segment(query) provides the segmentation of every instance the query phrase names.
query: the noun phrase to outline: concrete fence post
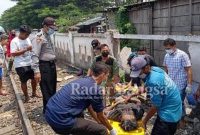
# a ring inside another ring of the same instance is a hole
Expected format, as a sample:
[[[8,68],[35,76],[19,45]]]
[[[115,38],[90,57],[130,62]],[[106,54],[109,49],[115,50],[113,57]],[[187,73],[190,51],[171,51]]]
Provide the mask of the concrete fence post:
[[[70,48],[71,58],[71,63],[69,64],[75,65],[75,45],[74,47],[75,43],[74,45],[74,39],[73,34],[77,32],[71,31],[69,31],[69,35],[68,33],[69,39],[69,46],[73,47],[72,48],[71,50]]]
[[[116,34],[119,34],[119,32],[115,30],[110,30],[110,32],[109,30],[107,34],[109,35],[107,37],[109,42],[110,42],[112,53],[114,57],[118,60],[119,60],[120,56],[119,58],[120,50],[120,40],[118,38],[114,38],[115,33]]]

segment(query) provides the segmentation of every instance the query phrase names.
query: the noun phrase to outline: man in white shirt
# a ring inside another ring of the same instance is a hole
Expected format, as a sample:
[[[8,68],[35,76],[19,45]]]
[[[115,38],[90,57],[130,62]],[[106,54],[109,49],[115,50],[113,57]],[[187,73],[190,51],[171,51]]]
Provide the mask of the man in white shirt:
[[[14,64],[16,71],[19,76],[21,83],[21,87],[25,97],[25,102],[27,102],[29,101],[29,97],[27,89],[27,82],[30,78],[31,79],[32,91],[32,97],[39,97],[36,93],[36,88],[37,84],[35,80],[34,79],[34,73],[32,69],[31,68],[31,64],[32,62],[31,57],[32,45],[30,39],[28,38],[31,32],[31,29],[26,25],[22,25],[19,30],[20,32],[19,36],[15,37],[11,42],[11,55],[14,56]]]

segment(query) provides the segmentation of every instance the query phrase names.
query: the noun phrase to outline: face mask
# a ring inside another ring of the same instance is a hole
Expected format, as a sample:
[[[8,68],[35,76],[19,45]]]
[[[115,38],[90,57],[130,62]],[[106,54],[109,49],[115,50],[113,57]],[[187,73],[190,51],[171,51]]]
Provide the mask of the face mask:
[[[49,35],[55,34],[53,33],[55,32],[54,29],[50,28],[49,29],[47,33]]]
[[[171,55],[172,54],[174,53],[174,50],[170,49],[166,49],[166,52]]]
[[[103,53],[102,51],[102,56],[105,57],[106,57],[110,54],[109,53],[108,51],[104,51]]]
[[[144,79],[145,79],[147,75],[143,73],[143,74],[140,75],[139,78]]]
[[[145,57],[145,55],[138,55],[138,57]]]

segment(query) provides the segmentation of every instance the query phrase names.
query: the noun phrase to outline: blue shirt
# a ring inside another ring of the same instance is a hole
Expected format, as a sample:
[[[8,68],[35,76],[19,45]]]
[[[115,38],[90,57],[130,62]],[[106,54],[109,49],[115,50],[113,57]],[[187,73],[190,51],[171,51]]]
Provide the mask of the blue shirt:
[[[164,121],[167,122],[177,122],[181,119],[182,113],[182,103],[179,90],[178,89],[176,85],[165,72],[165,71],[158,67],[152,67],[150,74],[145,78],[145,85],[147,89],[147,91],[150,97],[150,99],[152,103],[157,109],[158,116]]]
[[[181,90],[185,89],[188,83],[187,73],[185,69],[185,67],[191,67],[191,62],[188,55],[183,51],[178,49],[174,52],[174,53],[170,55],[171,54],[166,54],[164,59],[164,63],[163,65],[167,67],[168,73],[168,74],[173,81],[174,81],[177,86],[178,86],[179,90]]]
[[[51,126],[58,129],[65,129],[69,127],[69,128],[73,126],[76,120],[76,117],[82,113],[85,109],[92,105],[93,110],[98,113],[98,112],[102,112],[104,108],[103,104],[102,91],[95,81],[92,77],[86,77],[73,81],[66,85],[59,91],[49,100],[47,104],[45,113],[45,117],[47,121],[50,125]]]

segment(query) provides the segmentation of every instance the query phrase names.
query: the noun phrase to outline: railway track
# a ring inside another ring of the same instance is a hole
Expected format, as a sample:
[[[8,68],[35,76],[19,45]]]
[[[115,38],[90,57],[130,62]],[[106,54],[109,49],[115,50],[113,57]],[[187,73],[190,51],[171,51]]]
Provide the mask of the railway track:
[[[18,89],[15,81],[13,75],[8,76],[10,77],[4,77],[3,80],[4,90],[5,88],[8,94],[7,96],[1,96],[0,99],[0,135],[35,135],[35,134],[29,119],[26,113],[25,109],[20,93]]]

